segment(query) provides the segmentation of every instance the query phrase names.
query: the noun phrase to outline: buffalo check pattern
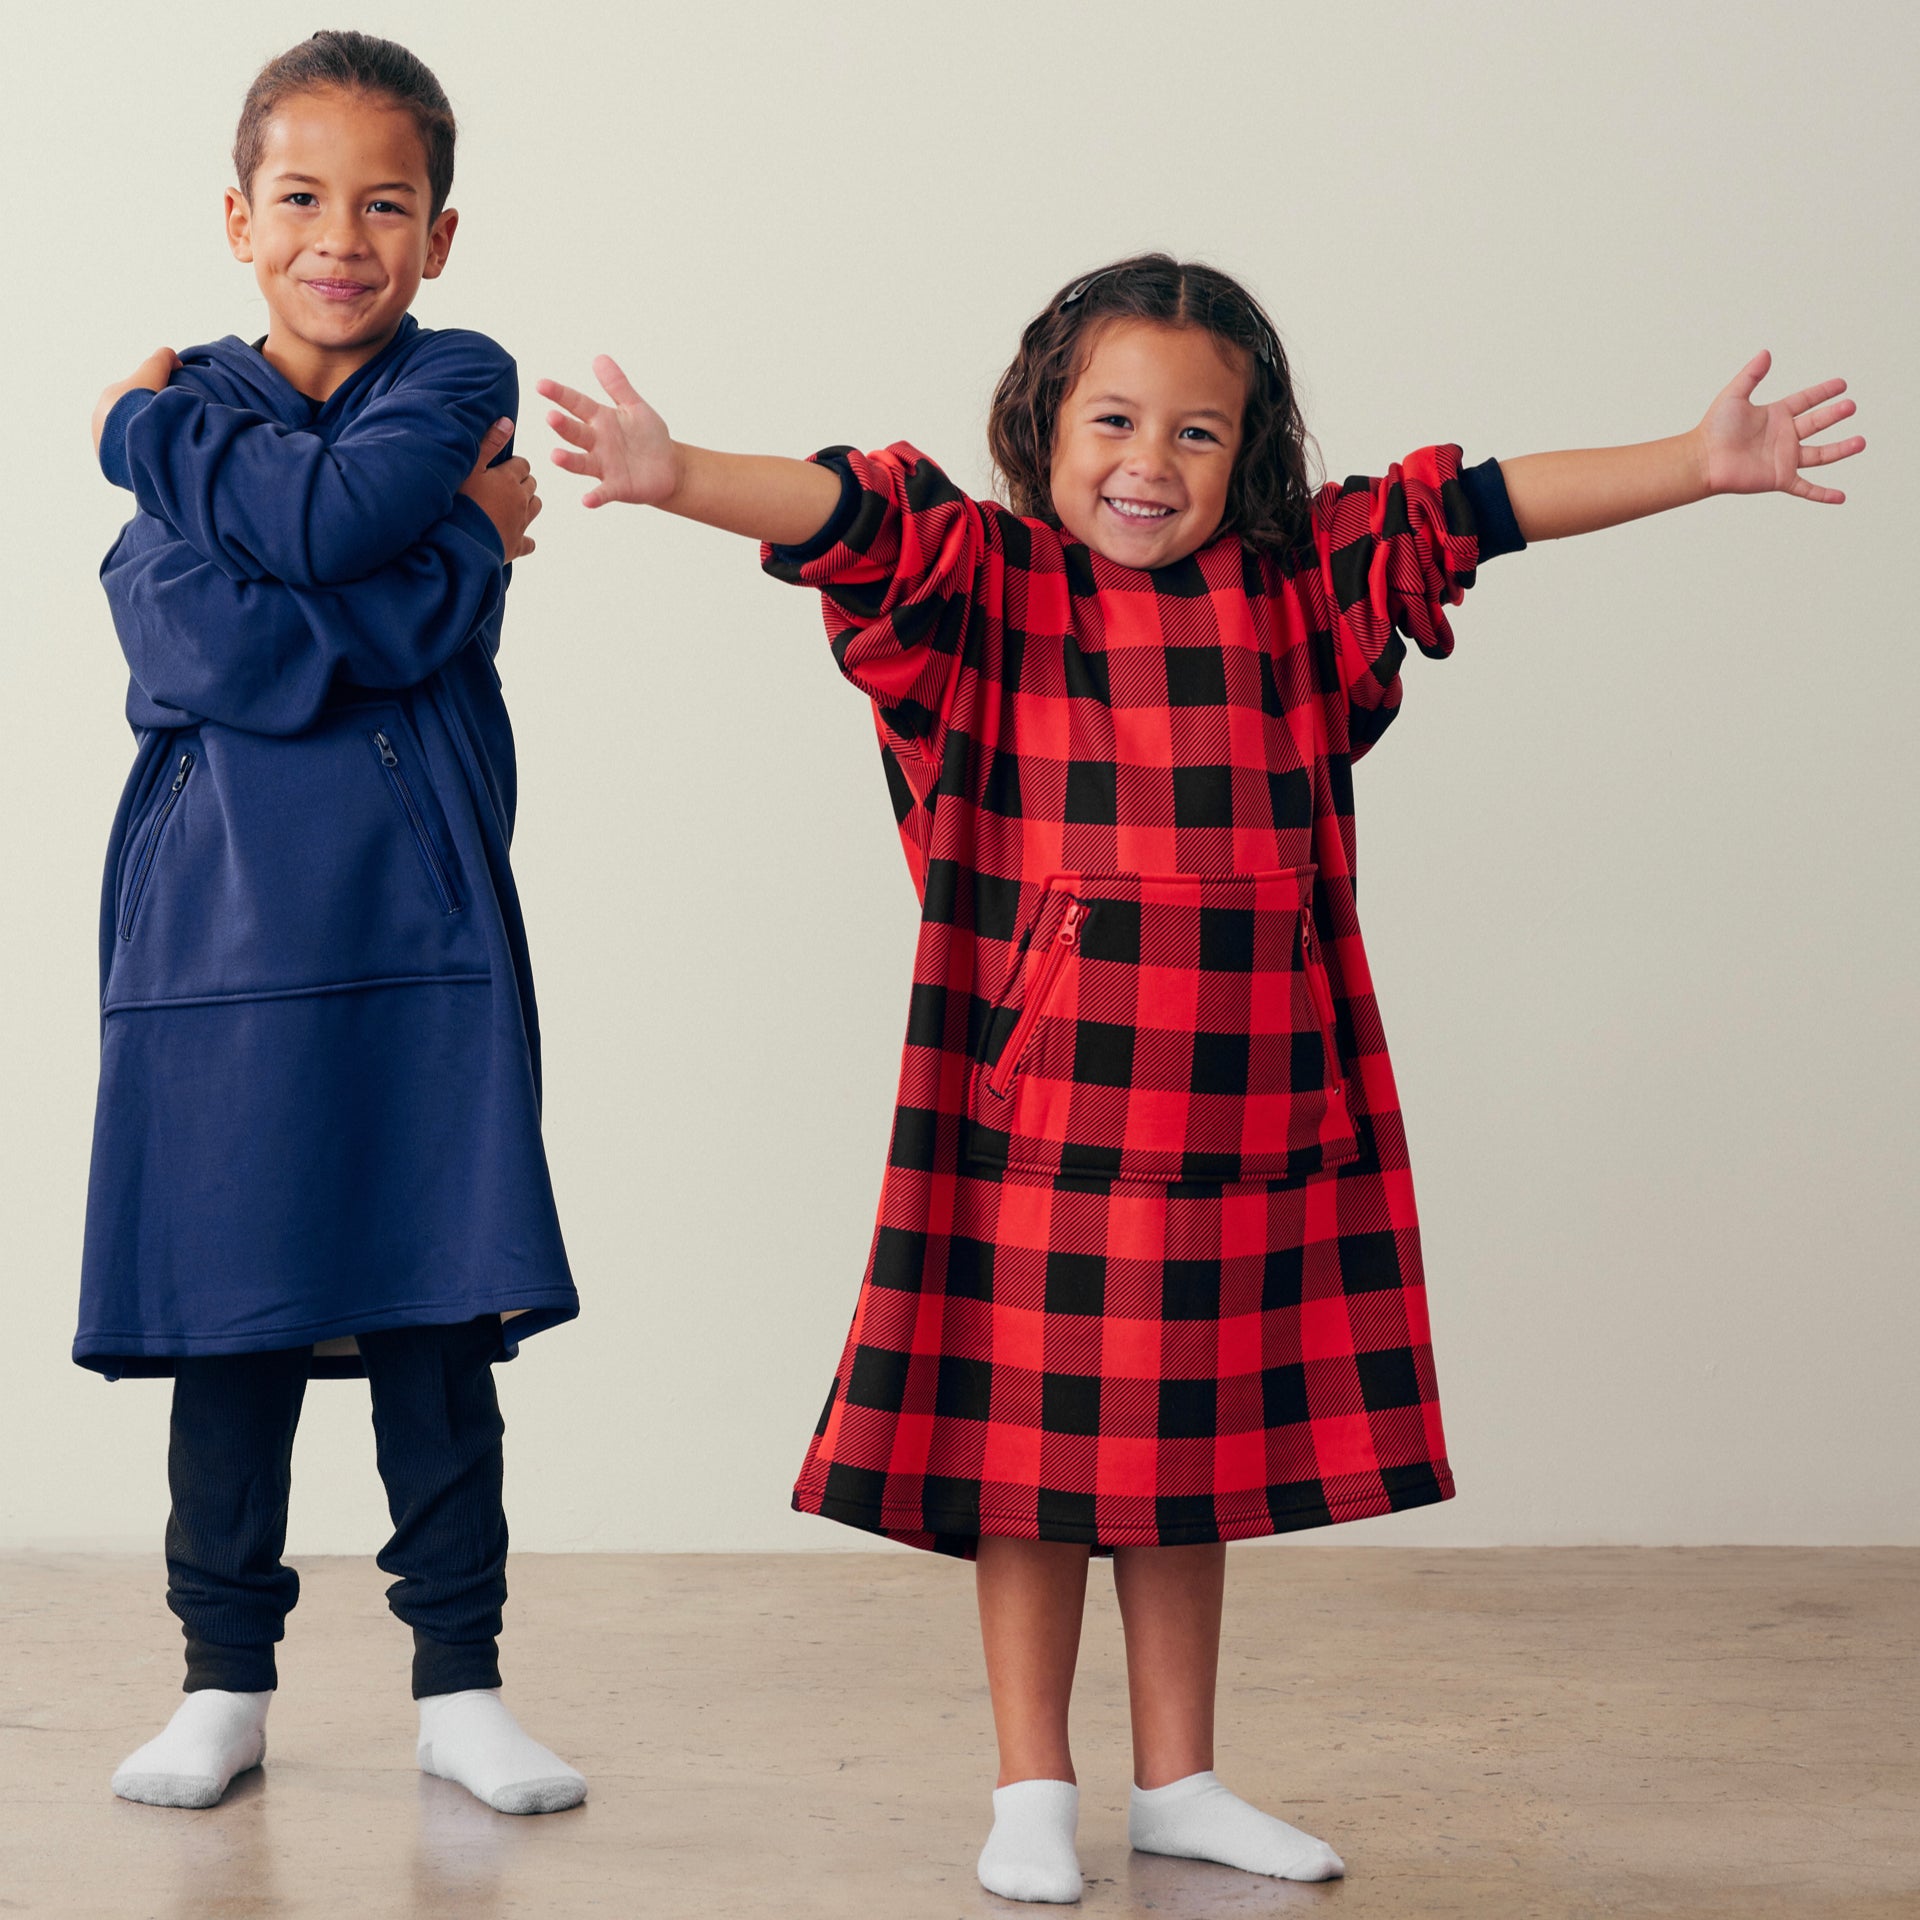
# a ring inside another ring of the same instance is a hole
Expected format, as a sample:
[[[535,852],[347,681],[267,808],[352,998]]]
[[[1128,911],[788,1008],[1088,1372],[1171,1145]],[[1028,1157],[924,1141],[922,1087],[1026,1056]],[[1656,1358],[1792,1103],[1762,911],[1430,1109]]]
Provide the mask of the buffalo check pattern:
[[[1351,1160],[1359,1150],[1337,1057],[1330,986],[1311,939],[1311,867],[1245,876],[1054,875],[1048,879],[972,1076],[966,1146],[974,1164],[1058,1174],[1092,1174],[1124,1181],[1241,1183],[1256,1179],[1295,1179]]]
[[[769,573],[819,591],[838,667],[873,703],[889,790],[922,910],[902,1072],[875,1236],[850,1335],[793,1495],[796,1507],[923,1547],[967,1555],[986,1534],[1119,1546],[1228,1540],[1343,1521],[1450,1498],[1405,1135],[1355,910],[1351,767],[1396,715],[1406,640],[1437,658],[1453,644],[1445,612],[1474,581],[1479,542],[1456,446],[1426,447],[1379,477],[1326,485],[1296,552],[1259,554],[1229,534],[1178,564],[1146,573],[1114,565],[1065,533],[962,494],[934,462],[901,443],[873,455],[836,447],[816,456],[842,475],[841,505],[813,542],[763,553]]]

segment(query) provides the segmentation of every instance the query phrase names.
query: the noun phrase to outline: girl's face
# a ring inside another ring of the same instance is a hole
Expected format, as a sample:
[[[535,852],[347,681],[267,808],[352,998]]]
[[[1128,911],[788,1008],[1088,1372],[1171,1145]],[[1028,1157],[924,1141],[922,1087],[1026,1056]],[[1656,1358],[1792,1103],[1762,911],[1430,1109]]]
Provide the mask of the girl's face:
[[[1163,567],[1203,547],[1220,525],[1239,448],[1251,369],[1246,354],[1199,328],[1120,318],[1100,327],[1056,421],[1050,481],[1052,504],[1063,527],[1109,561],[1135,568]]]
[[[321,399],[391,341],[424,279],[437,277],[445,264],[458,219],[450,208],[433,221],[424,142],[410,113],[388,102],[331,88],[283,100],[266,127],[261,165],[246,189],[228,189],[225,216],[234,257],[252,264],[271,315],[265,354],[301,389]]]

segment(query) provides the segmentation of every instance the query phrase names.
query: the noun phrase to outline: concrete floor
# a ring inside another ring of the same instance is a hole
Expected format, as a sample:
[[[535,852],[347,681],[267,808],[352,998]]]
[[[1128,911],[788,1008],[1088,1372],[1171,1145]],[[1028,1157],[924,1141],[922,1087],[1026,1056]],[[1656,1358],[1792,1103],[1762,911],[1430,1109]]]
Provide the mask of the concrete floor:
[[[515,1559],[507,1695],[530,1727],[587,1771],[593,1796],[577,1813],[512,1820],[413,1770],[404,1632],[384,1614],[381,1577],[361,1559],[310,1560],[269,1731],[270,1761],[210,1813],[151,1810],[109,1796],[110,1771],[175,1705],[177,1643],[155,1560],[83,1555],[0,1557],[0,1911],[83,1920],[217,1920],[221,1916],[667,1917],[832,1915],[841,1920],[1032,1914],[982,1893],[971,1871],[989,1811],[993,1748],[965,1568],[923,1555],[563,1556]],[[1349,1862],[1346,1882],[1302,1887],[1128,1853],[1125,1690],[1111,1580],[1096,1566],[1076,1719],[1087,1915],[1270,1915],[1571,1920],[1600,1915],[1883,1920],[1920,1916],[1920,1552],[1891,1550],[1400,1550],[1280,1544],[1231,1555],[1219,1770],[1241,1793],[1327,1837]]]

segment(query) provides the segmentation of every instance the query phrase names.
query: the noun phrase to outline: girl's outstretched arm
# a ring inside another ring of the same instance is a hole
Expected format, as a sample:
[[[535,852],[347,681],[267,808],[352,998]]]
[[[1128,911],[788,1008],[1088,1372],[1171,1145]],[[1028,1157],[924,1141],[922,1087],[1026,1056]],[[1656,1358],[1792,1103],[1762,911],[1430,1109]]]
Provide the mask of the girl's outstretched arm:
[[[1843,492],[1813,484],[1800,471],[1853,456],[1866,446],[1861,435],[1822,445],[1807,444],[1818,434],[1856,412],[1842,379],[1829,379],[1772,404],[1755,404],[1751,397],[1771,366],[1771,354],[1763,349],[1736,375],[1690,432],[1638,445],[1522,456],[1500,462],[1516,521],[1529,542],[1588,532],[1720,494],[1782,491],[1822,504],[1843,504]]]
[[[648,505],[766,543],[791,547],[806,542],[826,524],[840,498],[839,476],[816,463],[783,457],[726,454],[675,442],[662,418],[633,388],[618,365],[604,354],[594,361],[594,371],[613,404],[609,406],[558,382],[540,379],[536,390],[558,405],[546,415],[551,428],[571,445],[553,450],[554,463],[597,482],[581,499],[589,509],[614,501]]]

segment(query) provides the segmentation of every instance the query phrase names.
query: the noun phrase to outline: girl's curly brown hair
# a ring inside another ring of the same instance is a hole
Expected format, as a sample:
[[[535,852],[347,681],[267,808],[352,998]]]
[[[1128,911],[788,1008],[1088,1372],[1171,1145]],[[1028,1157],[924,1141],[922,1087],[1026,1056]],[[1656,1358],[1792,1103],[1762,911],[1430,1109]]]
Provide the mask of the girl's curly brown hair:
[[[1239,450],[1219,532],[1237,532],[1250,544],[1270,551],[1291,548],[1305,536],[1310,520],[1312,492],[1306,436],[1284,350],[1272,324],[1254,297],[1231,277],[1211,267],[1152,252],[1113,263],[1064,286],[1025,329],[1015,358],[996,387],[988,424],[989,449],[1012,511],[1058,527],[1049,489],[1057,416],[1100,326],[1116,319],[1137,319],[1202,330],[1247,354],[1252,370]]]

